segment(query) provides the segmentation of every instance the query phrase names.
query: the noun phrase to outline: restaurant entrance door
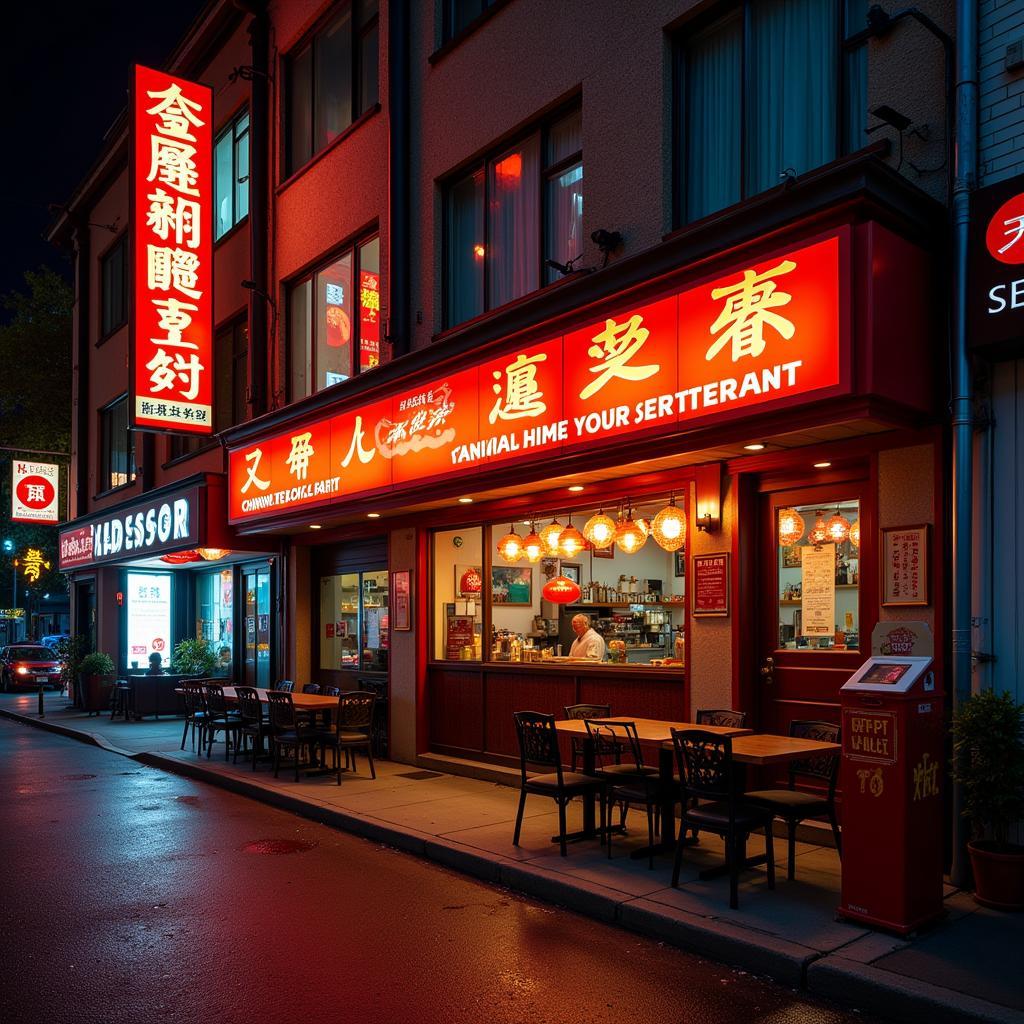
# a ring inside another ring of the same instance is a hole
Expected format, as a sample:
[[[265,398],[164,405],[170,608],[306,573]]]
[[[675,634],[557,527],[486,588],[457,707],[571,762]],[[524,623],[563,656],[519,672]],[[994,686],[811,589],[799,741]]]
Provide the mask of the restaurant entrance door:
[[[757,669],[758,729],[786,735],[793,720],[822,720],[839,723],[839,688],[862,662],[878,612],[874,595],[876,550],[873,501],[869,500],[870,487],[866,472],[862,477],[842,480],[822,486],[793,488],[783,483],[776,490],[767,479],[761,482],[759,568],[761,604]]]
[[[245,567],[242,571],[242,596],[244,623],[243,646],[243,685],[265,688],[270,686],[271,679],[271,640],[272,604],[271,574],[268,567]]]

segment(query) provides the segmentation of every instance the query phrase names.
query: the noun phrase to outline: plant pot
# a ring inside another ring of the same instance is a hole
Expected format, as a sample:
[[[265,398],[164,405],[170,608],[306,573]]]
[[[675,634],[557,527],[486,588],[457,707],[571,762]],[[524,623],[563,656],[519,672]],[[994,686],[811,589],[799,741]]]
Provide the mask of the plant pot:
[[[114,675],[99,675],[94,674],[80,677],[82,684],[81,690],[83,702],[83,708],[91,713],[107,710],[110,704],[110,693],[115,681]]]
[[[1024,910],[1024,847],[1011,845],[1000,849],[993,848],[997,845],[990,841],[968,842],[968,849],[975,881],[975,899],[981,905],[1001,910],[1014,911]]]

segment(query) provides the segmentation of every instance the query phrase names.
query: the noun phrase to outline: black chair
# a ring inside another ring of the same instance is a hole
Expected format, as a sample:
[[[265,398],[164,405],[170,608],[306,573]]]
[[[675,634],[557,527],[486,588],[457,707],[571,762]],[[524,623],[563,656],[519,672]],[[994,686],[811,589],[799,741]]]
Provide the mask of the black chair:
[[[316,736],[322,752],[329,747],[334,751],[334,766],[338,785],[341,785],[341,751],[346,753],[346,766],[355,771],[355,753],[360,750],[364,751],[368,758],[372,778],[376,779],[373,755],[372,731],[376,694],[365,691],[353,691],[339,695],[333,729],[318,730]]]
[[[835,793],[840,763],[840,754],[836,751],[789,763],[789,789],[754,790],[746,793],[743,798],[768,807],[772,814],[786,821],[788,836],[788,880],[795,878],[795,853],[796,833],[799,823],[807,819],[828,816],[837,852],[841,859],[841,836],[835,813]],[[796,720],[790,723],[789,736],[841,744],[841,726],[824,721]],[[797,777],[815,780],[826,785],[826,795],[795,790]]]
[[[765,836],[765,857],[769,889],[775,888],[772,824],[773,813],[766,807],[747,801],[740,791],[732,755],[732,741],[730,737],[702,730],[673,730],[671,734],[681,782],[681,816],[678,842],[671,885],[678,888],[686,830],[693,828],[711,832],[723,838],[730,881],[730,909],[738,908],[738,876],[743,864],[746,836],[753,831],[763,828]]]
[[[297,716],[291,693],[271,690],[267,692],[270,736],[273,755],[274,777],[278,777],[282,749],[294,749],[295,781],[299,782],[299,774],[302,748],[306,746],[307,752],[318,743],[317,733],[301,723]]]
[[[332,697],[339,697],[342,691],[339,686],[324,686],[322,689],[322,695]]]
[[[578,704],[564,707],[566,719],[573,720],[611,718],[611,705],[593,704]],[[603,737],[594,741],[595,764],[600,765],[606,757],[614,759],[616,765],[621,762],[622,746]],[[577,763],[583,764],[585,739],[579,736],[571,736],[571,771],[577,771]]]
[[[199,750],[202,751],[205,740],[205,725],[206,721],[205,700],[205,694],[202,686],[193,682],[187,682],[182,684],[185,713],[185,719],[182,739],[180,749],[184,749],[186,739],[191,727],[191,748],[195,750],[196,731],[199,730]]]
[[[625,828],[626,808],[631,805],[643,805],[647,816],[649,847],[649,869],[654,867],[653,857],[655,825],[659,817],[658,801],[660,793],[658,769],[644,765],[642,751],[635,723],[631,721],[597,721],[583,719],[596,751],[599,742],[610,748],[614,746],[631,755],[631,760],[622,761],[621,756],[611,765],[596,767],[594,774],[607,784],[604,792],[605,810],[602,817],[610,826],[612,805],[618,803],[621,809],[620,827]],[[607,856],[611,859],[611,827],[607,833]]]
[[[374,753],[377,757],[387,757],[388,747],[387,727],[388,721],[388,694],[386,678],[376,677],[357,677],[356,684],[358,689],[365,692],[375,692],[377,699],[374,709],[374,721],[371,730]]]
[[[111,699],[110,704],[111,708],[110,721],[121,715],[127,723],[133,716],[133,687],[127,680],[119,679],[115,683],[111,690]]]
[[[237,745],[240,725],[240,718],[237,711],[228,708],[223,686],[217,683],[204,681],[203,688],[205,699],[205,729],[207,744],[207,757],[211,757],[212,747],[218,731],[224,731],[225,749],[225,762],[228,758],[232,738]]]
[[[277,691],[291,693],[294,691],[294,682],[290,680],[281,680],[275,688]]]
[[[237,763],[238,753],[246,753],[250,740],[252,744],[252,768],[255,772],[257,765],[257,757],[264,748],[264,740],[270,736],[269,722],[264,718],[262,703],[257,689],[252,687],[238,686],[235,690],[237,698],[239,719],[238,734],[239,742],[235,743],[233,763]]]
[[[514,717],[520,751],[521,773],[521,791],[512,844],[518,847],[527,794],[532,793],[554,799],[558,807],[560,851],[562,857],[567,856],[566,833],[566,806],[573,797],[593,795],[598,797],[601,815],[600,834],[605,835],[605,802],[603,792],[606,783],[601,779],[573,771],[563,772],[554,716],[535,712],[515,712]],[[547,769],[546,773],[528,776],[528,765],[533,765]]]
[[[311,683],[302,685],[301,693],[308,694],[319,695],[321,691],[321,688],[319,684]]]
[[[696,724],[733,728],[743,728],[746,720],[746,712],[729,709],[701,709],[696,712]]]

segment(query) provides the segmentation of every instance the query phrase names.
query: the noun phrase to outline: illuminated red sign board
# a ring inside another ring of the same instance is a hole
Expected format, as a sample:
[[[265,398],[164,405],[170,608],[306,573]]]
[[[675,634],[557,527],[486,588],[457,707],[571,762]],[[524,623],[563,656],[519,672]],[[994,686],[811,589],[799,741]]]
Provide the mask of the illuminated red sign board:
[[[849,240],[845,228],[816,241],[738,266],[657,301],[626,308],[580,329],[501,351],[482,362],[394,392],[382,398],[260,438],[229,452],[229,522],[243,522],[311,505],[323,505],[551,452],[581,450],[625,436],[667,434],[812,392],[821,397],[841,387],[841,269]]]
[[[206,435],[213,433],[213,260],[212,89],[167,73],[135,65],[133,97],[132,213],[131,414],[133,427]]]

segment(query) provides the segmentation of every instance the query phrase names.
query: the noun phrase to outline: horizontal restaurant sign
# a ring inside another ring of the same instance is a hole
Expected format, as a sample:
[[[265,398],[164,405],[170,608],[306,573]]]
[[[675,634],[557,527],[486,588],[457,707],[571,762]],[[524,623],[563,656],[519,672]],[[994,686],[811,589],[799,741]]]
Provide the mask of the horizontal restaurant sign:
[[[100,563],[148,556],[199,544],[199,488],[185,492],[138,504],[98,518],[90,523],[61,531],[59,537],[59,569],[64,570]]]
[[[845,234],[839,231],[819,241],[744,265],[649,304],[631,307],[566,334],[511,348],[478,364],[435,379],[253,441],[229,452],[229,520],[237,522],[482,468],[558,450],[568,450],[641,433],[667,433],[726,414],[833,387],[840,383],[840,260]]]

